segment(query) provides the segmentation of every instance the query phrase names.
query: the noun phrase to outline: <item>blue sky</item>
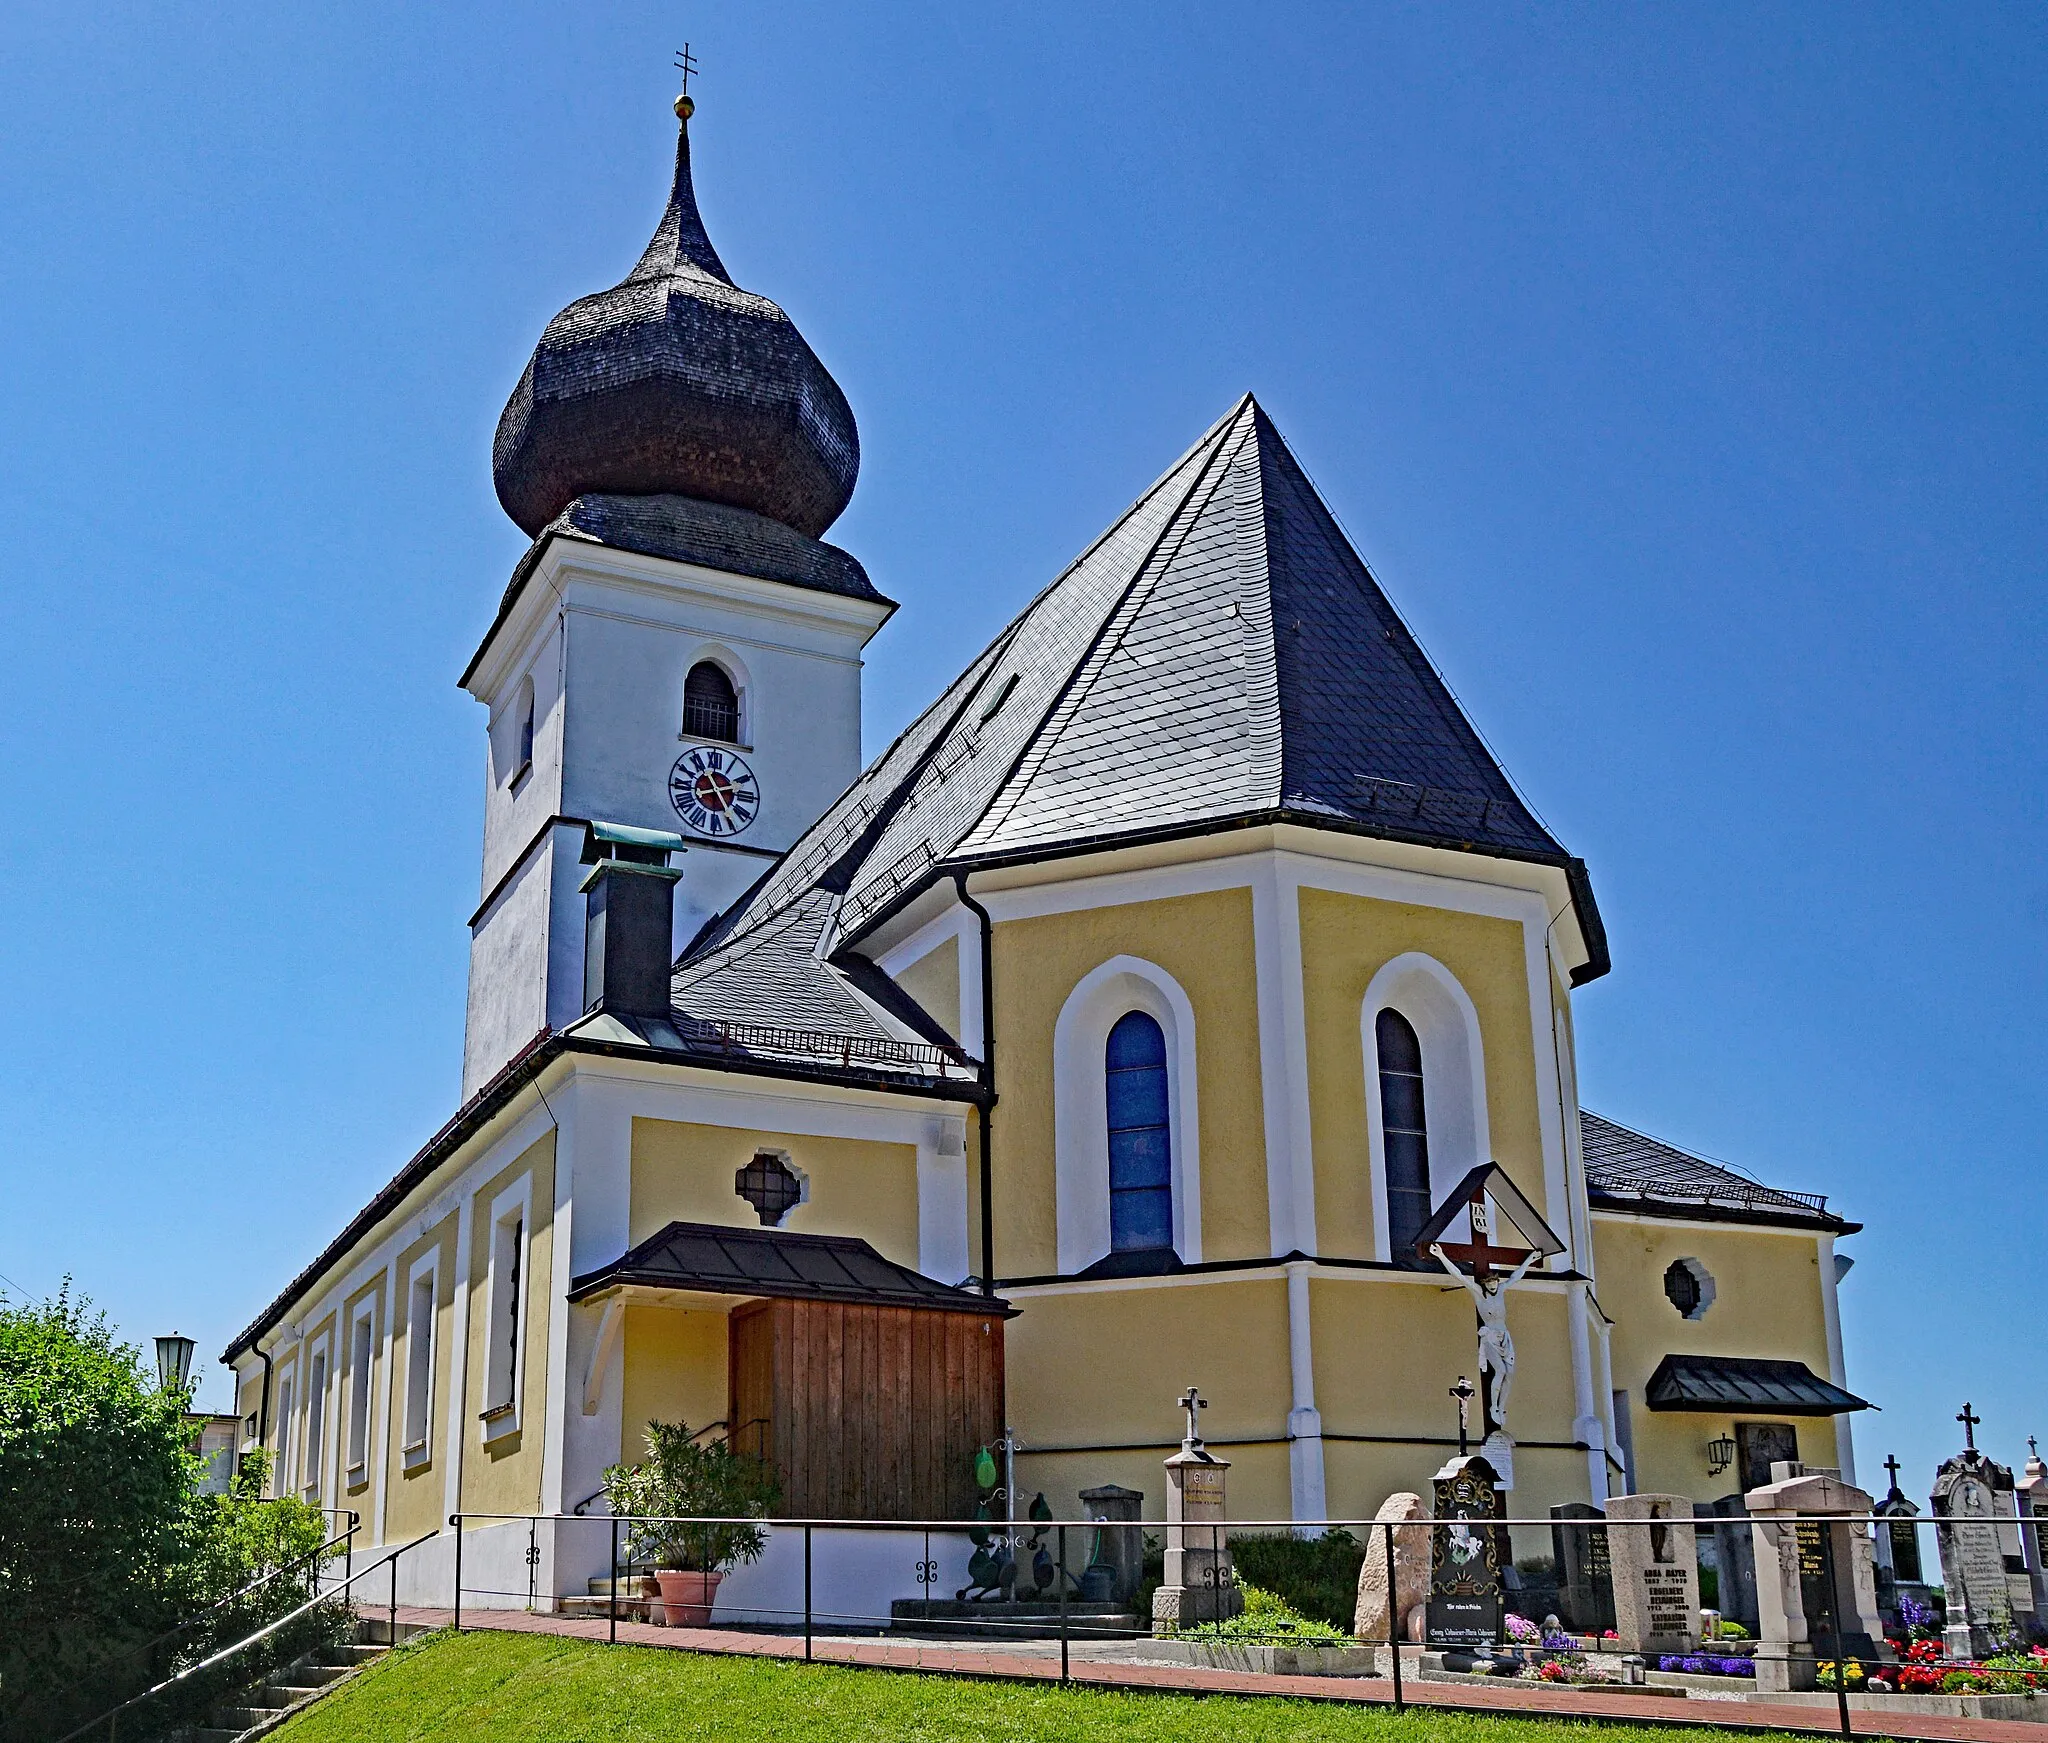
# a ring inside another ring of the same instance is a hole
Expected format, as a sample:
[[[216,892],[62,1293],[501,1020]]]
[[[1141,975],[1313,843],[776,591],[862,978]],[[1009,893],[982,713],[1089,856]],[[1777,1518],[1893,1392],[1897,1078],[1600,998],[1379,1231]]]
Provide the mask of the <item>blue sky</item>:
[[[96,6],[17,0],[0,69],[0,496],[10,534],[0,950],[0,1273],[33,1295],[71,1274],[138,1338],[177,1325],[211,1358],[454,1107],[481,801],[481,712],[453,687],[523,543],[491,495],[489,434],[541,324],[564,302],[620,278],[659,216],[672,134],[670,53],[687,34],[703,65],[694,140],[706,222],[736,278],[784,303],[847,391],[863,431],[862,485],[835,534],[905,608],[871,648],[865,721],[871,752],[1244,388],[1256,390],[1543,817],[1591,866],[1617,966],[1576,1002],[1588,1106],[1834,1202],[1867,1223],[1843,1297],[1852,1383],[1885,1407],[1858,1428],[1866,1475],[1896,1449],[1921,1495],[1968,1396],[2000,1458],[2048,1428],[2039,1272],[2047,883],[2042,703],[2048,23],[2030,7],[1068,6]]]

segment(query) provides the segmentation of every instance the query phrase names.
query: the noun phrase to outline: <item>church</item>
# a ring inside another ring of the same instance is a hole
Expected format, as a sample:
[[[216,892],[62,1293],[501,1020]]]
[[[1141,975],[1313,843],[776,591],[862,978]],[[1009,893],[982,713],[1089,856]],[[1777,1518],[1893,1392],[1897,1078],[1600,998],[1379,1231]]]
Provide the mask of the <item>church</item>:
[[[1208,1445],[1232,1461],[1231,1516],[1275,1523],[1370,1518],[1391,1490],[1416,1489],[1460,1446],[1460,1379],[1516,1517],[1636,1490],[1716,1500],[1791,1457],[1853,1477],[1835,1243],[1857,1230],[1816,1195],[1777,1189],[1580,1108],[1572,1000],[1612,966],[1589,872],[1526,806],[1254,397],[1226,409],[871,762],[860,751],[862,650],[896,612],[855,555],[823,540],[855,489],[860,445],[851,406],[782,308],[734,283],[699,218],[684,97],[672,190],[655,234],[628,276],[549,321],[501,416],[492,457],[499,500],[530,540],[460,681],[484,718],[485,805],[460,1107],[227,1349],[246,1445],[270,1451],[277,1489],[362,1515],[362,1544],[409,1542],[463,1513],[469,1603],[580,1591],[606,1554],[588,1519],[607,1465],[640,1457],[647,1422],[683,1420],[770,1461],[789,1517],[930,1521],[972,1514],[976,1453],[1014,1435],[1018,1489],[1075,1518],[1082,1489],[1119,1483],[1159,1518],[1186,1385],[1200,1387]],[[445,1603],[447,1562],[435,1544],[406,1570]]]

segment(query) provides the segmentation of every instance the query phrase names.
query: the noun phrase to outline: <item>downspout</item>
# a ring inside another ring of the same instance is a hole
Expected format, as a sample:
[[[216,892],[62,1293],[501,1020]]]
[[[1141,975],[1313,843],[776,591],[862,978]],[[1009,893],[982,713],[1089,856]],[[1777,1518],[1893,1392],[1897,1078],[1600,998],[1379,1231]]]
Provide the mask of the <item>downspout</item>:
[[[980,921],[981,1084],[990,1094],[977,1108],[979,1152],[981,1277],[983,1295],[993,1297],[995,1290],[993,1255],[994,1222],[992,1202],[991,1109],[995,1079],[994,1042],[994,1008],[992,974],[992,920],[987,910],[969,894],[967,872],[955,872],[954,881],[960,901]]]
[[[263,1364],[263,1376],[259,1412],[259,1424],[256,1442],[259,1449],[267,1445],[272,1385],[272,1357],[261,1347],[260,1342],[250,1346]]]

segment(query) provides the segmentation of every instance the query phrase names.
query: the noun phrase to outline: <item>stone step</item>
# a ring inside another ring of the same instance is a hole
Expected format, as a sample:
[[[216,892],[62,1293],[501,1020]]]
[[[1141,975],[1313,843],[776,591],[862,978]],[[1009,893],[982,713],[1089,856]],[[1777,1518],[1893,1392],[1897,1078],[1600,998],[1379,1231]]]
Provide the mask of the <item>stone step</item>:
[[[556,1610],[559,1614],[584,1618],[608,1619],[611,1613],[611,1599],[608,1593],[587,1595],[570,1595],[557,1600]],[[652,1610],[658,1607],[659,1601],[629,1598],[622,1594],[618,1600],[617,1611],[620,1620],[648,1621]]]
[[[388,1653],[391,1648],[382,1644],[363,1644],[359,1643],[328,1648],[323,1655],[326,1665],[344,1670],[363,1664],[373,1662]]]
[[[289,1709],[286,1705],[267,1706],[240,1706],[219,1708],[211,1715],[217,1726],[226,1727],[231,1735],[238,1735],[255,1726],[279,1717]]]
[[[208,1727],[200,1727],[186,1733],[191,1743],[236,1743],[242,1734],[240,1731]]]

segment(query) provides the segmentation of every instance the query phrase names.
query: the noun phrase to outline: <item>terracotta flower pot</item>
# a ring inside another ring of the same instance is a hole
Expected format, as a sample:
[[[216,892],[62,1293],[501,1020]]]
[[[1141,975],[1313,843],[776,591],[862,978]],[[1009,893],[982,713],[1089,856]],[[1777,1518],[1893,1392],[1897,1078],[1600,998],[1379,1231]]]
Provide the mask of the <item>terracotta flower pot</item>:
[[[657,1570],[654,1577],[660,1587],[664,1626],[671,1627],[708,1627],[717,1590],[724,1576],[717,1572]]]

